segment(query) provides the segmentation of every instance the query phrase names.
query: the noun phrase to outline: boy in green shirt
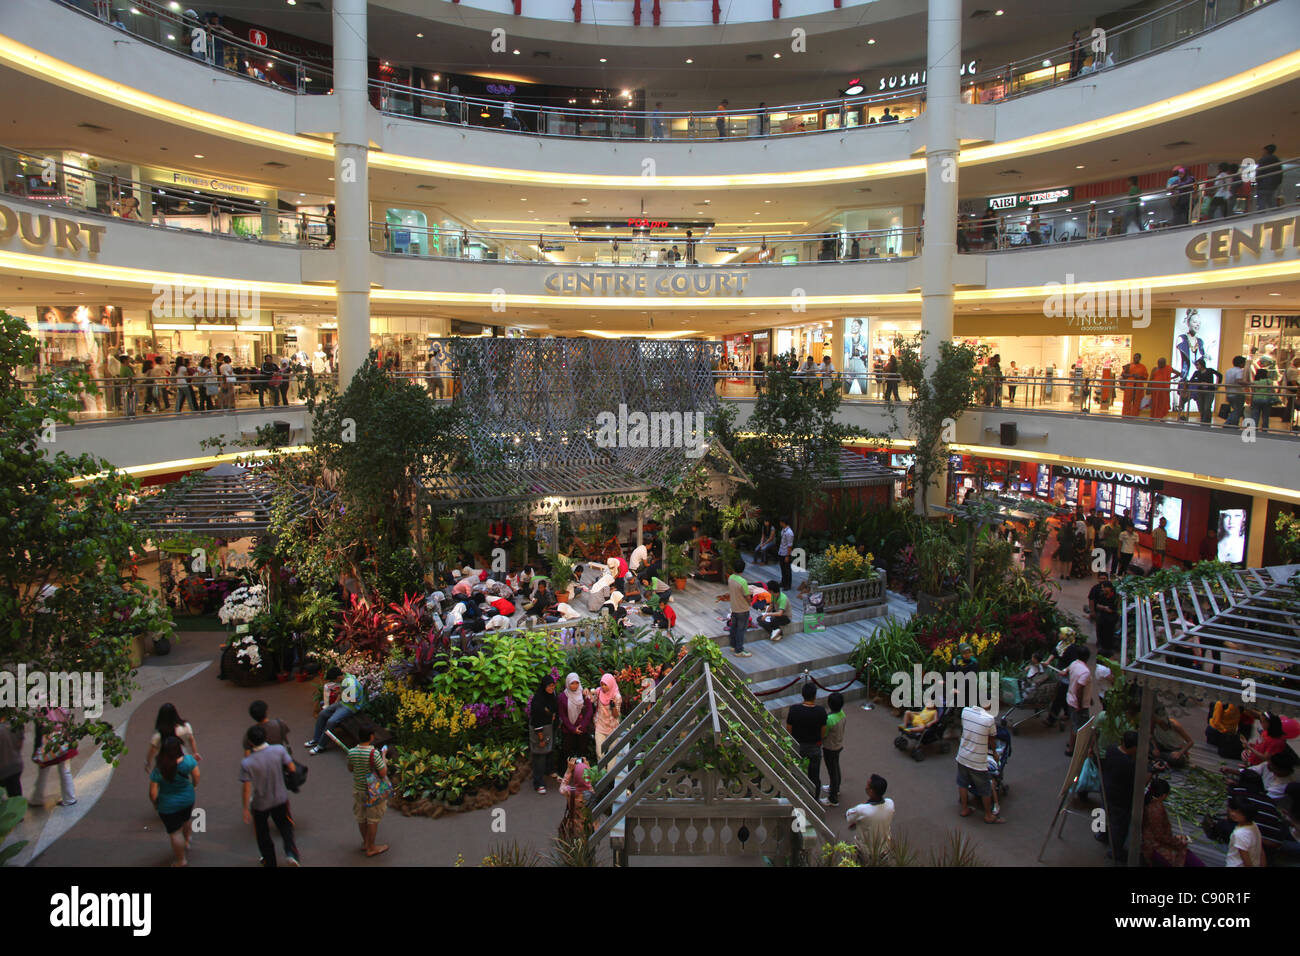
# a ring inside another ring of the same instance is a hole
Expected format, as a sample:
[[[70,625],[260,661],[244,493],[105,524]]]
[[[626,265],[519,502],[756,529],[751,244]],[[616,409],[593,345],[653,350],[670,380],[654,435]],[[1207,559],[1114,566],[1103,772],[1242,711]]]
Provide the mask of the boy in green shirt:
[[[839,806],[839,794],[842,778],[840,764],[845,728],[845,716],[843,712],[844,699],[841,693],[835,692],[830,694],[827,701],[828,715],[823,741],[823,759],[829,775],[828,796],[829,806]]]

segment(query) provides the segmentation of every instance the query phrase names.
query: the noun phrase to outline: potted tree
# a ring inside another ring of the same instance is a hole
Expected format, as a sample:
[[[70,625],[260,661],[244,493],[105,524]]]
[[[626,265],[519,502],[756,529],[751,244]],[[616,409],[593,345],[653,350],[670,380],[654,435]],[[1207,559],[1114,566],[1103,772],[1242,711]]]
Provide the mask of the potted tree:
[[[552,588],[556,596],[556,600],[562,603],[568,603],[571,597],[571,587],[574,576],[574,569],[572,560],[566,555],[556,554],[552,561],[550,576]]]
[[[686,586],[686,581],[690,571],[690,562],[683,550],[681,545],[667,542],[664,549],[663,569],[668,578],[672,581],[676,590],[684,590]]]
[[[934,613],[946,606],[956,602],[958,596],[953,586],[961,571],[961,554],[957,547],[942,530],[931,530],[918,537],[914,547],[914,552],[918,575],[917,616]]]

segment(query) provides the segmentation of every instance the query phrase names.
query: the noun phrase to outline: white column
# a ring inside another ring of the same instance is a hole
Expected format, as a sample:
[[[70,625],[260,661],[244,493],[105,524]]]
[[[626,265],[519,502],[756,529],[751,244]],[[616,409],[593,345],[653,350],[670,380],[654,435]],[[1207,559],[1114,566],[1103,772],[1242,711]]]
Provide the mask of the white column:
[[[337,278],[338,342],[337,366],[340,374],[340,389],[345,388],[366,358],[370,347],[368,181],[367,151],[368,79],[367,0],[333,0],[334,96],[339,106],[339,126],[335,141],[336,259]]]
[[[926,177],[921,272],[923,355],[932,370],[938,358],[940,342],[950,341],[953,334],[953,259],[956,249],[958,195],[957,164],[958,155],[957,112],[960,101],[961,33],[962,0],[930,0],[928,12]],[[935,476],[927,498],[930,505],[944,505],[946,498],[946,467]]]

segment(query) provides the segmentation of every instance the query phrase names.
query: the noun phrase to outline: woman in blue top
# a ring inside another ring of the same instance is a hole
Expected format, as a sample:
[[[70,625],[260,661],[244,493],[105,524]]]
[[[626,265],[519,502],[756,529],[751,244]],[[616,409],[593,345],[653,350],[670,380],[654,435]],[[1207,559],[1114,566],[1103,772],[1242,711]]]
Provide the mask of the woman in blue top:
[[[189,848],[192,834],[191,820],[200,773],[195,759],[183,753],[181,740],[173,735],[164,740],[155,766],[150,776],[149,795],[169,835],[175,859],[172,866],[187,866],[186,852]]]

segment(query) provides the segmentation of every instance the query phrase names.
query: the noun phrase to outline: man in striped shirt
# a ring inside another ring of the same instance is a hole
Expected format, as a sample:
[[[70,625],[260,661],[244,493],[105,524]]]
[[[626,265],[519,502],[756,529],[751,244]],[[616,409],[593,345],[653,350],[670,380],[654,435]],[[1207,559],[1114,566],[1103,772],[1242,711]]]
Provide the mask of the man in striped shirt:
[[[347,751],[348,763],[354,782],[354,816],[357,821],[363,841],[363,848],[367,858],[387,852],[390,846],[375,844],[378,826],[387,808],[387,797],[382,797],[371,806],[367,801],[367,776],[372,772],[382,779],[387,779],[387,764],[383,752],[373,747],[373,727],[367,724],[358,731],[359,744]]]
[[[988,755],[996,740],[996,726],[993,716],[976,703],[963,708],[961,714],[962,734],[956,758],[957,768],[957,783],[961,807],[960,816],[969,816],[974,811],[968,806],[969,792],[973,791],[980,799],[984,808],[984,821],[992,825],[1006,822],[993,811],[993,795],[991,778],[988,768]]]

